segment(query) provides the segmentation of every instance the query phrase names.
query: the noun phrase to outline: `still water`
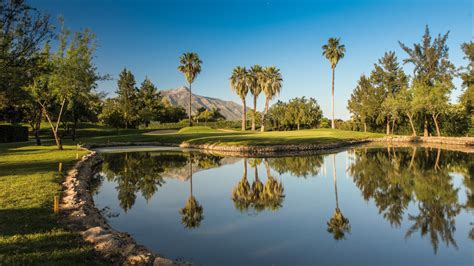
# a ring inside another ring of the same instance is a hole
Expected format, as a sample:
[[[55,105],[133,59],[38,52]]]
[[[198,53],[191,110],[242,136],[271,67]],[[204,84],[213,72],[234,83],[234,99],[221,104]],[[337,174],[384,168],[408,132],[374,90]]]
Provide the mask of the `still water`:
[[[163,150],[100,152],[104,160],[94,188],[96,206],[102,209],[115,229],[128,232],[141,244],[169,258],[193,262],[199,265],[473,265],[474,214],[474,154],[420,147],[365,147],[361,146],[331,154],[304,156],[258,158],[224,157],[191,151]]]

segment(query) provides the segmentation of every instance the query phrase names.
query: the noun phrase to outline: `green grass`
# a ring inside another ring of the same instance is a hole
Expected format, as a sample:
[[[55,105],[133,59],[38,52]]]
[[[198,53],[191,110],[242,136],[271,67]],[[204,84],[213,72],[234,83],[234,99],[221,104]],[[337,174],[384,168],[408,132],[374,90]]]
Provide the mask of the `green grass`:
[[[282,144],[313,144],[337,142],[345,140],[383,137],[383,134],[326,129],[320,129],[293,131],[252,132],[248,131],[244,132],[229,130],[212,129],[207,127],[193,127],[191,128],[184,128],[177,132],[170,133],[165,131],[167,133],[140,133],[116,136],[104,136],[78,139],[82,143],[96,143],[119,142],[151,142],[179,144],[183,143],[202,144],[233,145],[254,145],[258,146]]]
[[[58,223],[58,216],[53,213],[53,196],[59,193],[61,188],[60,183],[64,177],[58,175],[58,163],[63,162],[63,174],[73,166],[76,156],[75,146],[65,146],[65,151],[59,151],[53,146],[30,146],[19,143],[0,145],[0,265],[21,264],[67,265],[76,264],[94,264],[96,259],[91,246],[83,244],[79,236],[68,231]],[[85,151],[80,151],[79,156],[85,155]]]

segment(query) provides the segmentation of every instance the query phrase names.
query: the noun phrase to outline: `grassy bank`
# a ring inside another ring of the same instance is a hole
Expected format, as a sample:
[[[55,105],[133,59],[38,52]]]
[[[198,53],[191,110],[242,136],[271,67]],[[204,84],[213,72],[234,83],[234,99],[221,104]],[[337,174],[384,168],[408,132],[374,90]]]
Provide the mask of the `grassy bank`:
[[[322,144],[342,141],[345,140],[383,137],[383,134],[326,129],[303,130],[297,131],[250,132],[250,131],[245,132],[229,130],[213,129],[206,127],[193,127],[191,128],[184,128],[176,132],[154,132],[130,134],[123,135],[103,136],[79,139],[80,142],[85,143],[129,142],[154,142],[179,144],[183,143],[202,144],[235,145],[253,145],[258,146],[284,144]]]
[[[54,195],[60,193],[62,177],[58,175],[58,163],[63,162],[63,174],[74,165],[76,154],[75,146],[65,146],[65,151],[57,151],[55,146],[32,146],[19,143],[14,144],[0,144],[0,265],[25,264],[67,265],[76,264],[93,264],[96,259],[90,246],[84,244],[78,235],[70,233],[58,223],[58,216],[53,213],[53,201]],[[85,151],[80,151],[79,156],[85,155]]]

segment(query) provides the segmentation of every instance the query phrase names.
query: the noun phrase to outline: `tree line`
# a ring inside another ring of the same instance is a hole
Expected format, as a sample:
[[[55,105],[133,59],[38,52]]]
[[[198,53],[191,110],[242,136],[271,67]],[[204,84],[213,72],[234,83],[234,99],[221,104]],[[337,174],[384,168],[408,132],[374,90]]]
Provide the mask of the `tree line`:
[[[383,57],[378,60],[369,76],[361,75],[348,103],[348,109],[353,115],[353,119],[356,123],[356,129],[380,131],[385,127],[386,134],[394,134],[395,130],[399,133],[409,133],[416,137],[421,131],[425,137],[434,134],[439,136],[443,134],[452,135],[464,135],[468,132],[474,116],[473,109],[474,90],[473,85],[473,67],[474,47],[472,42],[463,44],[462,49],[470,63],[467,67],[463,67],[456,69],[449,59],[447,41],[449,32],[432,38],[428,26],[426,26],[425,32],[420,43],[416,43],[411,47],[399,42],[400,46],[406,54],[407,58],[403,60],[403,64],[410,64],[413,68],[413,75],[406,75],[394,51],[386,52]],[[463,91],[457,104],[450,103],[450,95],[454,88],[453,79],[456,75],[461,77]]]

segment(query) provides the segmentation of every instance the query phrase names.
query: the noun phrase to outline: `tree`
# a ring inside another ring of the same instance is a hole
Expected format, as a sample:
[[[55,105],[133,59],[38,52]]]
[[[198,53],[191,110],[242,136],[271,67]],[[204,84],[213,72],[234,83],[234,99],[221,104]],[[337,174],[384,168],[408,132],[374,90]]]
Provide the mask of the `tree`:
[[[397,61],[397,58],[394,52],[386,52],[382,58],[378,60],[378,64],[374,64],[374,69],[371,74],[372,85],[379,91],[379,95],[383,98],[381,102],[380,109],[378,113],[377,121],[381,121],[385,120],[386,124],[386,134],[390,135],[390,125],[391,119],[394,125],[398,113],[392,109],[393,100],[398,92],[405,86],[407,86],[407,78],[403,70],[399,65]],[[389,99],[389,104],[383,104],[386,99]]]
[[[332,233],[335,240],[341,240],[345,238],[345,233],[350,231],[351,229],[349,221],[346,217],[345,218],[339,208],[338,196],[337,189],[337,182],[335,160],[335,154],[332,155],[333,161],[333,177],[335,194],[336,202],[336,208],[334,213],[331,219],[327,223],[328,228],[327,229],[328,232]]]
[[[259,65],[255,65],[250,68],[248,75],[249,73],[249,79],[250,91],[253,96],[253,106],[252,121],[252,125],[251,130],[254,131],[256,126],[257,112],[257,99],[262,90],[264,80],[262,76],[263,74],[263,68]]]
[[[151,121],[158,119],[159,115],[163,108],[162,97],[160,93],[152,82],[147,78],[145,78],[140,87],[138,91],[138,116],[141,123],[145,124],[147,128]]]
[[[365,75],[361,75],[358,81],[358,83],[352,94],[350,99],[349,99],[347,108],[357,119],[363,123],[364,127],[364,132],[368,131],[367,130],[367,123],[369,119],[373,117],[376,113],[376,108],[381,103],[377,102],[376,92],[369,79]]]
[[[472,41],[468,43],[463,43],[461,47],[465,54],[465,58],[469,62],[467,66],[460,69],[460,75],[463,82],[462,86],[464,90],[460,96],[459,101],[464,107],[466,111],[471,117],[471,124],[474,123],[474,44]]]
[[[449,94],[453,88],[452,79],[454,72],[454,66],[449,60],[448,48],[446,44],[449,32],[443,35],[439,34],[433,41],[427,25],[421,43],[417,43],[413,44],[413,49],[400,42],[399,43],[402,49],[407,53],[408,57],[403,60],[405,64],[410,63],[414,66],[413,80],[414,86],[414,99],[420,111],[424,118],[423,129],[424,127],[424,136],[428,137],[429,123],[428,119],[430,115],[435,125],[438,136],[440,135],[440,131],[438,123],[438,117],[446,106],[446,102],[441,102],[448,99]],[[422,98],[437,100],[432,103]]]
[[[203,208],[196,199],[193,195],[192,184],[192,169],[193,157],[189,158],[190,178],[190,195],[188,199],[184,208],[180,209],[179,213],[181,214],[182,218],[182,224],[187,228],[191,229],[199,227],[201,222],[204,218],[203,213]]]
[[[201,71],[201,66],[202,62],[199,58],[198,54],[193,52],[189,52],[183,54],[180,58],[180,64],[177,69],[184,74],[189,86],[189,110],[188,108],[189,114],[189,126],[192,126],[191,110],[192,96],[192,92],[191,88],[192,84],[197,76]]]
[[[334,105],[334,85],[335,73],[335,69],[340,59],[344,57],[346,50],[344,45],[340,44],[340,38],[329,38],[328,43],[322,46],[323,51],[323,55],[329,60],[331,66],[332,72],[332,124],[331,122],[332,129],[335,129]]]
[[[122,109],[117,99],[107,99],[104,104],[102,110],[102,111],[98,118],[101,122],[109,126],[113,127],[117,129],[125,126],[125,120],[123,116]]]
[[[274,66],[266,67],[263,71],[262,83],[265,85],[261,88],[265,95],[265,108],[262,114],[262,121],[261,132],[265,131],[266,116],[268,112],[269,108],[269,103],[274,97],[280,93],[282,87],[283,79],[279,69]]]
[[[247,95],[249,90],[248,81],[248,73],[245,67],[243,67],[237,66],[233,71],[230,80],[231,89],[241,98],[243,106],[242,107],[242,131],[246,131],[246,99],[245,99]]]
[[[58,50],[51,56],[49,52],[49,45],[45,47],[42,59],[45,71],[42,75],[38,75],[29,86],[26,87],[33,99],[41,106],[43,113],[47,120],[52,130],[55,141],[58,149],[62,150],[62,145],[61,138],[58,133],[59,126],[62,120],[66,105],[74,99],[86,97],[92,93],[96,86],[97,81],[102,79],[92,61],[94,52],[96,47],[94,34],[88,30],[76,33],[68,45],[69,32],[63,26],[59,40],[60,42]],[[50,113],[51,108],[58,113]]]
[[[53,35],[50,22],[50,16],[41,13],[36,9],[28,5],[22,0],[1,0],[0,3],[0,119],[2,118],[16,123],[28,93],[22,88],[32,82],[32,78],[37,75],[37,70],[38,64],[42,64],[41,60],[38,56],[41,49],[41,45],[50,40]]]
[[[413,101],[413,89],[405,87],[403,87],[397,94],[394,100],[394,108],[396,108],[400,113],[405,115],[408,117],[410,125],[412,132],[412,136],[417,136],[417,134],[414,123],[414,117],[417,111]]]
[[[138,90],[135,85],[136,85],[135,78],[131,71],[124,68],[120,74],[117,83],[117,99],[121,107],[124,119],[126,129],[130,126],[135,127],[137,123],[138,119]]]

